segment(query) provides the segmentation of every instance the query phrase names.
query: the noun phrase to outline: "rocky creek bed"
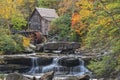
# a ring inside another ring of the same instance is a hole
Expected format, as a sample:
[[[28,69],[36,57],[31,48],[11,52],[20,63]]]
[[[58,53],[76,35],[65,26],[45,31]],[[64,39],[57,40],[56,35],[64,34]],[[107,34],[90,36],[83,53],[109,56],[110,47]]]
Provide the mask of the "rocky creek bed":
[[[88,61],[91,57],[82,56],[78,55],[80,56],[71,55],[67,56],[69,55],[62,55],[62,53],[59,57],[58,54],[48,53],[40,53],[39,55],[37,54],[29,54],[25,55],[27,54],[17,55],[5,55],[1,56],[1,60],[2,59],[4,63],[1,63],[0,67],[0,71],[1,73],[5,73],[9,74],[10,73],[17,72],[23,74],[31,75],[36,74],[36,73],[40,75],[42,73],[44,74],[48,72],[54,71],[55,73],[54,80],[70,80],[65,78],[69,78],[66,76],[71,76],[80,73],[80,68],[83,68],[84,66],[79,60],[83,59],[86,60],[88,59]],[[86,68],[85,67],[86,71],[85,73],[83,70],[84,73],[79,74],[79,76],[89,72],[90,71]],[[64,79],[59,79],[61,78],[63,77]],[[63,61],[67,61],[67,62],[63,62]],[[78,66],[81,65],[83,66]],[[55,78],[60,78],[58,79]],[[67,63],[67,65],[65,64]]]
[[[78,50],[80,49],[76,50],[75,51],[73,54],[63,54],[58,51],[54,51],[51,53],[37,53],[25,54],[9,55],[4,55],[0,56],[1,61],[2,59],[0,66],[0,71],[3,75],[3,73],[7,74],[16,72],[20,73],[20,74],[30,78],[33,80],[36,80],[32,78],[35,76],[40,78],[40,76],[49,72],[53,71],[54,73],[54,78],[51,80],[90,80],[88,79],[80,79],[80,77],[87,75],[90,77],[91,77],[91,72],[84,66],[88,65],[91,59],[101,56],[101,53],[96,54],[96,52],[94,55],[94,52],[90,53],[90,51]],[[42,79],[37,79],[40,80],[44,80]],[[47,80],[46,78],[45,80]]]
[[[41,76],[49,72],[54,71],[54,75],[55,76],[51,79],[54,80],[91,80],[89,79],[80,79],[78,78],[82,77],[86,75],[89,75],[90,78],[90,76],[87,72],[83,74],[84,73],[80,73],[83,75],[76,75],[77,70],[79,73],[79,71],[78,67],[74,68],[69,66],[71,66],[71,60],[75,60],[75,64],[73,61],[72,65],[74,65],[74,66],[82,64],[83,65],[79,60],[83,60],[84,62],[85,67],[88,63],[89,65],[89,61],[93,58],[97,57],[99,55],[93,55],[83,54],[79,52],[75,54],[70,54],[68,55],[64,54],[60,54],[58,57],[58,54],[50,53],[36,53],[28,54],[12,55],[4,55],[0,56],[0,59],[4,60],[2,62],[1,60],[0,69],[0,73],[2,73],[2,75],[7,73],[8,74],[16,72],[23,76],[29,78],[24,80],[43,80],[45,79],[40,79]],[[110,80],[108,79],[101,78],[99,79],[90,79],[93,80]],[[52,63],[56,63],[57,61],[59,65],[60,65],[58,69],[58,64],[54,64]],[[37,67],[39,66],[35,66],[38,65],[42,67],[40,68]],[[58,71],[59,70],[62,72],[55,72],[56,71]],[[36,65],[36,61],[34,60],[38,60]],[[75,73],[71,71],[76,71]],[[38,79],[33,79],[35,77]],[[19,80],[23,80],[25,79],[21,79]],[[61,66],[63,66],[65,66],[64,67],[61,67]],[[68,62],[65,61],[69,60],[68,61]],[[34,62],[34,64],[31,63]],[[40,72],[38,70],[39,68]],[[31,74],[32,72],[34,74]],[[65,64],[67,63],[68,65]],[[66,68],[65,65],[66,66],[67,66]],[[31,73],[29,73],[30,71]],[[11,80],[10,78],[9,80]],[[45,80],[47,80],[46,78]],[[34,59],[35,58],[37,59]],[[54,67],[55,66],[57,67]],[[35,68],[32,68],[33,67]],[[39,72],[36,72],[37,71]]]

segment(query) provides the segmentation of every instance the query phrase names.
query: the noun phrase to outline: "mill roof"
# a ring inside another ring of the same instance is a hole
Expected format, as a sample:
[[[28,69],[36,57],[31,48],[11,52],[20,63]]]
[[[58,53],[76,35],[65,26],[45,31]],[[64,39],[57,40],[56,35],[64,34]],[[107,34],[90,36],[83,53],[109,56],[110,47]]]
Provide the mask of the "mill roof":
[[[42,17],[50,21],[51,20],[55,18],[58,18],[58,16],[55,10],[55,9],[42,8],[40,8],[36,7],[36,9],[41,16]]]

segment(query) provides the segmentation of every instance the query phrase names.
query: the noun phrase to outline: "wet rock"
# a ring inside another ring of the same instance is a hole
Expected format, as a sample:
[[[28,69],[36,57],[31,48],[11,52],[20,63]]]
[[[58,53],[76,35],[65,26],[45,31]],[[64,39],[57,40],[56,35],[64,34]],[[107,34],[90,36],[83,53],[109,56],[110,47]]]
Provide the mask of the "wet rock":
[[[74,54],[75,53],[73,49],[64,49],[66,50],[62,50],[61,53],[62,54]]]
[[[84,75],[83,75],[79,77],[78,76],[78,80],[89,80],[90,78],[90,76],[86,74]]]
[[[36,77],[33,77],[33,80],[37,80]]]
[[[77,76],[73,76],[61,77],[56,77],[52,80],[90,80],[90,76],[88,75],[83,75],[79,77]]]
[[[120,80],[120,70],[117,70],[112,72],[110,77],[116,80]]]
[[[52,71],[50,72],[45,73],[42,77],[41,75],[41,78],[38,80],[52,80],[54,76],[54,72]]]
[[[31,44],[28,46],[32,49],[36,49],[36,46],[32,44]]]
[[[90,62],[92,59],[92,57],[87,56],[81,59],[85,62],[85,66],[86,65],[90,64]]]
[[[9,64],[7,65],[0,65],[0,72],[5,73],[9,73],[17,71],[20,72],[25,72],[30,69],[28,68],[30,67],[26,66],[15,65],[11,64],[12,65]]]
[[[78,78],[74,76],[71,76],[65,79],[66,80],[78,80]]]
[[[27,78],[21,74],[17,73],[11,73],[7,75],[5,80],[32,80]]]
[[[47,50],[65,50],[76,49],[80,48],[80,44],[76,42],[49,42],[44,44],[44,49]],[[73,48],[73,46],[74,46],[74,47]]]
[[[38,65],[42,65],[43,66],[51,64],[53,62],[53,58],[51,57],[41,57],[39,58],[38,59]]]
[[[44,44],[36,44],[36,51],[41,52],[45,51],[44,50]]]
[[[60,59],[59,59],[58,63],[63,66],[70,67],[74,67],[80,65],[80,60],[77,58],[62,58]]]
[[[17,57],[5,57],[4,60],[6,63],[7,64],[14,64],[26,66],[31,66],[32,65],[31,60],[29,57],[19,57],[15,56]]]
[[[31,53],[35,51],[31,48],[29,47],[28,47],[26,47],[24,51],[21,52],[26,53]]]
[[[5,57],[4,60],[6,63],[7,64],[12,64],[26,66],[32,66],[32,58],[30,57],[25,56],[27,57],[19,57],[15,56],[13,57]],[[37,57],[38,62],[37,60],[38,64],[38,65],[42,65],[43,66],[48,65],[52,63],[53,59],[52,57],[47,57],[43,56],[45,57]]]

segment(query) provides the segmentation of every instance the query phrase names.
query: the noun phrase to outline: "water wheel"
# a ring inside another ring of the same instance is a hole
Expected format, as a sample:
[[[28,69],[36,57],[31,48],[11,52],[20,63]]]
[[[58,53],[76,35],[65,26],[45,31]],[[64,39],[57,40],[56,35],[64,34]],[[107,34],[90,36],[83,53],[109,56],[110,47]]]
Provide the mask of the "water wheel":
[[[42,36],[41,32],[33,32],[32,38],[34,43],[34,44],[38,44],[43,43],[47,41],[47,39],[43,34]]]

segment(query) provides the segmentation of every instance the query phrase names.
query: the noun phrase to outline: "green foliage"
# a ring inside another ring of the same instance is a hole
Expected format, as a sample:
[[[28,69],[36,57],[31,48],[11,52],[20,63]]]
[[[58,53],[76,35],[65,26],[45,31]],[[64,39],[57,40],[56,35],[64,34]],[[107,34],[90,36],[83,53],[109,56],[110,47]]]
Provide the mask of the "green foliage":
[[[58,7],[59,0],[38,0],[38,7],[51,8],[57,9]]]
[[[101,61],[97,60],[96,61],[92,61],[90,65],[89,66],[90,69],[98,76],[109,76],[113,73],[112,72],[116,71],[120,71],[120,21],[119,23],[120,15],[118,10],[120,7],[120,5],[118,5],[118,1],[119,3],[120,1],[116,0],[112,1],[106,0],[102,1],[104,0],[98,0],[96,1],[97,5],[98,6],[93,6],[98,9],[98,11],[97,9],[94,13],[95,16],[91,19],[94,21],[91,21],[89,28],[88,26],[89,30],[86,37],[86,46],[90,48],[98,49],[100,50],[98,51],[103,50],[112,53],[104,56],[101,57],[103,57]]]
[[[77,34],[75,30],[71,29],[71,34],[69,39],[70,41],[81,42],[82,40],[81,41],[81,37],[78,33]]]
[[[18,40],[19,36],[16,36],[17,39],[13,38],[13,34],[12,36],[9,31],[10,30],[0,29],[0,52],[6,53],[10,53],[8,54],[13,53],[14,53],[22,51],[22,45]],[[14,35],[14,37],[15,37],[15,36]],[[20,40],[20,39],[19,38],[19,40]]]
[[[97,60],[98,59],[91,61],[91,64],[87,67],[90,68],[92,70],[95,75],[101,77],[99,76],[104,77],[109,76],[111,72],[112,73],[115,69],[115,68],[117,65],[115,59],[114,61],[115,58],[110,54],[111,55],[101,56],[101,61]]]
[[[16,51],[20,52],[24,49],[23,44],[23,36],[22,36],[18,34],[14,34],[16,35],[12,35],[12,38],[17,45],[16,46]]]
[[[23,18],[25,17],[21,17],[23,16],[21,15],[14,16],[16,15],[12,16],[11,22],[13,26],[14,29],[19,30],[24,29],[22,28],[26,27],[27,21]]]
[[[71,22],[71,16],[67,14],[65,15],[60,17],[54,20],[51,25],[50,29],[49,34],[52,36],[56,35],[59,36],[59,40],[63,40],[69,38],[70,34],[70,32],[71,26],[70,28]]]
[[[0,80],[4,80],[5,76],[4,74],[0,74]]]

